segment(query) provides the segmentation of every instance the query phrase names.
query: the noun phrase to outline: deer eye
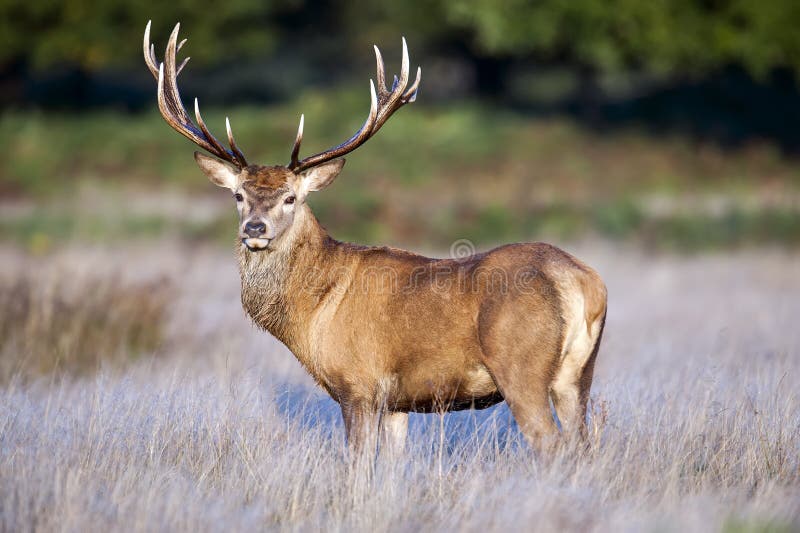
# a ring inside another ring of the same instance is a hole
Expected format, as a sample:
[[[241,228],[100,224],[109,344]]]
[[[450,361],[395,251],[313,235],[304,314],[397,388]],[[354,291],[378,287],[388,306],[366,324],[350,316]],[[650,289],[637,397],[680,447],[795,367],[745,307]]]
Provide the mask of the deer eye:
[[[243,201],[243,197],[241,193],[238,193],[234,194],[234,197],[237,202],[241,202]]]
[[[296,198],[293,194],[292,196],[288,196],[285,200],[285,204],[291,204],[295,203]]]

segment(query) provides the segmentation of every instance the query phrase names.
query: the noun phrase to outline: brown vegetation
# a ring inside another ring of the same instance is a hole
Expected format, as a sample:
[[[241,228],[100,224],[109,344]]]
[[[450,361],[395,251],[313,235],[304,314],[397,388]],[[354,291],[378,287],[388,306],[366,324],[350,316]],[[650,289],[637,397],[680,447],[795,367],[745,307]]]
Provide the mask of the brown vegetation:
[[[63,269],[58,265],[27,268],[0,279],[0,383],[6,383],[12,376],[29,377],[62,373],[81,374],[94,371],[103,366],[114,366],[155,350],[162,341],[171,289],[166,280],[141,282],[125,281],[119,272],[72,271]]]

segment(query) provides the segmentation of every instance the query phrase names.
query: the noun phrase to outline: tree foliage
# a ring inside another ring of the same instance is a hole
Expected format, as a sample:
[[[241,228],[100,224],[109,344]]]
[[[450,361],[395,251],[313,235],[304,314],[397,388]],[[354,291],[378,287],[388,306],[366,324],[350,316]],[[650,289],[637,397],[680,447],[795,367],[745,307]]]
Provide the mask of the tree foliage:
[[[416,37],[415,45],[468,47],[469,53],[485,58],[523,58],[569,62],[603,72],[632,69],[679,75],[703,72],[730,64],[739,65],[758,78],[779,67],[800,71],[800,3],[795,0],[406,0],[400,3],[395,0],[231,0],[203,5],[189,0],[0,0],[0,68],[17,60],[40,68],[65,61],[90,70],[128,64],[138,56],[139,39],[147,19],[154,20],[154,37],[163,38],[177,19],[191,28],[192,40],[209,44],[190,49],[195,61],[217,63],[224,61],[222,53],[240,56],[261,56],[275,50],[278,43],[314,39],[321,47],[333,43],[342,50],[363,47],[364,42],[395,38],[400,33]]]
[[[153,20],[153,37],[159,50],[163,47],[173,24],[178,21],[191,28],[191,40],[208,44],[192,48],[191,54],[196,62],[220,62],[224,60],[222,53],[248,55],[267,52],[275,43],[274,18],[277,3],[249,0],[229,0],[201,5],[187,0],[34,0],[0,0],[0,64],[21,60],[40,69],[59,63],[69,63],[89,70],[128,65],[133,59],[140,60],[142,32],[149,18]]]
[[[567,59],[604,71],[634,68],[677,74],[699,72],[731,64],[738,64],[756,76],[762,76],[776,68],[789,68],[800,73],[800,3],[793,0],[454,0],[445,3],[449,23],[469,30],[473,37],[473,47],[480,54],[513,56],[532,55],[542,58]]]

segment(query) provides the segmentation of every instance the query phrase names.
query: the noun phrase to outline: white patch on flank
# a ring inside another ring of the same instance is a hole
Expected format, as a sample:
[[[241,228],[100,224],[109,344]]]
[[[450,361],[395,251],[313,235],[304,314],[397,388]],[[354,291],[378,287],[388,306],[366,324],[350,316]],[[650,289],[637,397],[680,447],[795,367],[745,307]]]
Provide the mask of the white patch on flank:
[[[561,296],[562,312],[565,327],[561,355],[561,363],[551,388],[565,401],[578,401],[579,390],[577,385],[582,371],[591,355],[595,339],[599,330],[599,324],[586,324],[586,300],[581,286],[571,273],[564,273],[556,278]]]

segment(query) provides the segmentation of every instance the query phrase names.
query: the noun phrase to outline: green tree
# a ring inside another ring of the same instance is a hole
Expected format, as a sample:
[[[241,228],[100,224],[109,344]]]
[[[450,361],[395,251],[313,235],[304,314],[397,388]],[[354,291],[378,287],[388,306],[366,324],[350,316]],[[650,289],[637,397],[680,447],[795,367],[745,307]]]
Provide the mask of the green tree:
[[[185,33],[202,46],[187,48],[195,62],[222,62],[225,56],[262,57],[276,50],[278,43],[307,46],[310,51],[321,49],[320,56],[363,50],[364,42],[388,43],[404,32],[415,48],[442,47],[463,51],[464,42],[476,60],[503,61],[524,58],[569,62],[595,72],[636,69],[673,75],[701,73],[730,64],[740,65],[755,76],[763,76],[776,68],[788,68],[800,74],[800,2],[793,0],[325,0],[231,0],[203,5],[191,0],[0,0],[0,68],[17,61],[40,69],[63,61],[91,70],[140,62],[139,42],[146,20],[153,18],[153,36],[160,51],[174,21],[182,21]]]
[[[181,20],[184,33],[190,33],[194,42],[203,44],[189,50],[194,62],[217,62],[223,60],[221,53],[247,55],[263,53],[275,44],[274,14],[281,4],[256,0],[229,0],[207,4],[203,7],[187,0],[171,0],[167,2],[152,0],[1,0],[0,5],[0,65],[21,60],[37,69],[63,62],[74,64],[88,70],[128,64],[140,60],[142,34],[148,19],[153,19],[153,37],[160,55],[173,24]]]
[[[443,0],[448,24],[470,31],[475,53],[493,56],[534,56],[542,58],[569,60],[602,71],[637,68],[663,73],[690,74],[730,64],[739,64],[756,76],[763,76],[772,69],[782,67],[800,71],[800,4],[794,0],[606,0]]]

